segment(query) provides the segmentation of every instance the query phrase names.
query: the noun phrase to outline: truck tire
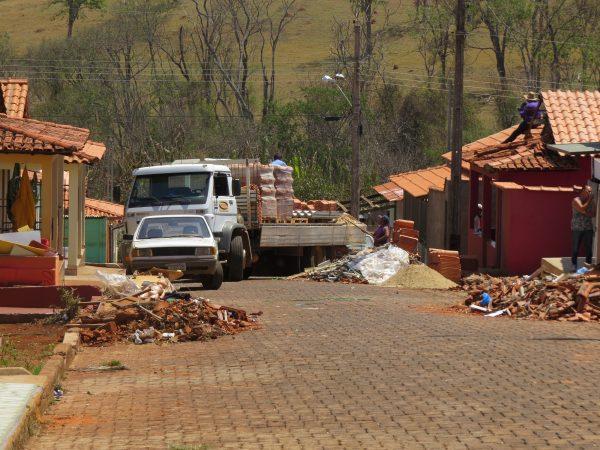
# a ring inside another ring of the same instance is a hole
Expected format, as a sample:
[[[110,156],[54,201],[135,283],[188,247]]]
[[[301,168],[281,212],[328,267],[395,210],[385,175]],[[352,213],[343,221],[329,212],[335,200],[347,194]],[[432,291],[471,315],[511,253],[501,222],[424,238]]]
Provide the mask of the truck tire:
[[[228,263],[228,280],[235,282],[242,281],[244,277],[245,260],[244,255],[244,250],[242,236],[236,236],[231,239],[229,254],[227,259]]]
[[[250,278],[253,272],[253,267],[249,267],[245,269],[244,270],[243,275],[243,279],[246,280]]]
[[[223,270],[222,266],[218,261],[214,274],[202,276],[200,280],[202,284],[204,289],[209,290],[218,290],[221,286],[223,282]]]

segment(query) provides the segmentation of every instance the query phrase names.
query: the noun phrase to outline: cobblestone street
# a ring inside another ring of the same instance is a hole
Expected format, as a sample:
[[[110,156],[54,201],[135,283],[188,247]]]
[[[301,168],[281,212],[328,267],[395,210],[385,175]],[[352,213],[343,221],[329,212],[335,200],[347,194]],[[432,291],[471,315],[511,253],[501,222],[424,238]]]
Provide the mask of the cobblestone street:
[[[29,449],[101,449],[342,448],[353,449],[376,448],[600,448],[600,327],[596,324],[520,321],[428,312],[420,306],[457,302],[460,294],[294,281],[253,280],[240,283],[227,283],[217,292],[199,292],[219,303],[262,312],[263,329],[211,341],[158,346],[120,344],[105,348],[82,348],[63,383],[65,397],[49,408],[38,434],[28,442]],[[131,369],[107,373],[77,371],[116,358]]]

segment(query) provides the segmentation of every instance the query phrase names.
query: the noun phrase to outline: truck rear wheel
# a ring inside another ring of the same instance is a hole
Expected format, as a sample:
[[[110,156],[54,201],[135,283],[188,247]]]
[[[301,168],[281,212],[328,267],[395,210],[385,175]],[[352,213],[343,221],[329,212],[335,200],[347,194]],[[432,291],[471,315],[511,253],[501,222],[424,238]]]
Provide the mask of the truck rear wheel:
[[[202,284],[204,289],[211,290],[218,290],[221,286],[223,282],[223,270],[222,266],[218,261],[214,274],[210,275],[206,275],[202,276],[200,280]]]
[[[245,258],[244,253],[243,241],[241,236],[236,236],[231,239],[229,255],[227,259],[228,263],[228,279],[235,282],[242,281],[244,277]]]

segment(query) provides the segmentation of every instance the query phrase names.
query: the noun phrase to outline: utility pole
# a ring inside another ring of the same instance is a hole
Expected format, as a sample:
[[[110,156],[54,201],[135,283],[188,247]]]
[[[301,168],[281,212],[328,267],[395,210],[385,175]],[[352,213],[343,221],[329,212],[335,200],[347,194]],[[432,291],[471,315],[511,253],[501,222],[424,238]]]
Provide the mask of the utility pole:
[[[361,118],[360,93],[360,55],[361,49],[360,45],[361,35],[361,28],[359,23],[355,19],[354,24],[354,37],[355,41],[354,50],[354,75],[352,81],[352,137],[351,192],[350,214],[358,219],[360,211],[360,140],[361,128],[360,124]]]
[[[464,67],[465,27],[465,0],[457,0],[456,11],[456,36],[455,65],[453,110],[451,150],[452,151],[451,172],[450,209],[450,219],[451,223],[450,244],[451,249],[456,250],[460,250],[461,228],[461,215],[460,211],[461,207],[460,190],[462,166],[462,155],[463,135],[462,131],[463,123],[463,89]]]

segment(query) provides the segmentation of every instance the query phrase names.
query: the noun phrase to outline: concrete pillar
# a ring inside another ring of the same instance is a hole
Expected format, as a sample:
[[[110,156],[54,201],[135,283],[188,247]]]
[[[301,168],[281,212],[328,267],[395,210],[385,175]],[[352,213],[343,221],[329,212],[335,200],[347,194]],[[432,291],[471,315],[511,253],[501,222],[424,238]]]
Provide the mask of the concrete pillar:
[[[85,238],[86,229],[85,228],[85,202],[86,194],[85,189],[86,183],[87,169],[88,169],[86,165],[78,165],[79,174],[80,190],[81,195],[80,196],[79,227],[80,232],[79,237],[79,255],[82,265],[85,264],[86,257]]]
[[[42,238],[48,239],[53,247],[55,237],[54,234],[54,217],[56,213],[55,208],[55,197],[53,192],[54,180],[53,182],[54,174],[52,157],[48,156],[41,162],[42,170],[41,197],[41,234]]]
[[[69,203],[68,228],[69,232],[68,237],[68,260],[67,273],[70,275],[76,275],[80,262],[80,245],[81,241],[80,236],[80,220],[81,200],[82,194],[81,189],[79,164],[68,164],[67,169],[69,176],[69,185],[68,189]]]

